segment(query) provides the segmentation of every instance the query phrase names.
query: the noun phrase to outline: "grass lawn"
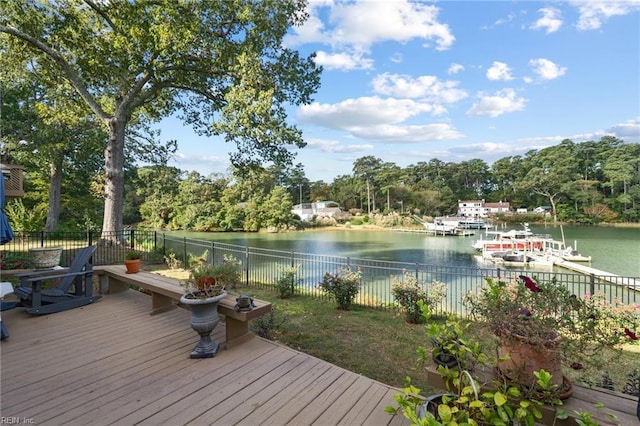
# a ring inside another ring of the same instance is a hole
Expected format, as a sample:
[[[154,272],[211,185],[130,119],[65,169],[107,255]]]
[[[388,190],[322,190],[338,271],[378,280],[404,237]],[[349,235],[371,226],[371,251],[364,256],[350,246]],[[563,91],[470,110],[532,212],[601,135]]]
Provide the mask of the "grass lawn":
[[[425,326],[405,323],[403,314],[391,311],[384,311],[355,305],[351,311],[339,311],[333,302],[306,296],[296,295],[289,299],[279,299],[274,289],[238,288],[234,292],[245,292],[256,298],[272,302],[275,313],[274,318],[277,326],[272,329],[272,339],[298,350],[320,358],[349,370],[390,385],[398,387],[404,387],[406,376],[411,376],[413,385],[425,390],[429,389],[425,375],[414,369],[418,356],[416,350],[419,346],[430,348]],[[624,351],[612,351],[604,354],[603,362],[616,390],[622,390],[632,369],[640,367],[640,345],[626,346]],[[603,379],[602,370],[591,372],[583,370],[565,372],[575,383],[586,380],[591,383],[601,383]],[[474,323],[469,330],[487,348],[491,348],[492,336],[478,323]],[[184,279],[187,274],[179,271],[161,271],[162,274]]]

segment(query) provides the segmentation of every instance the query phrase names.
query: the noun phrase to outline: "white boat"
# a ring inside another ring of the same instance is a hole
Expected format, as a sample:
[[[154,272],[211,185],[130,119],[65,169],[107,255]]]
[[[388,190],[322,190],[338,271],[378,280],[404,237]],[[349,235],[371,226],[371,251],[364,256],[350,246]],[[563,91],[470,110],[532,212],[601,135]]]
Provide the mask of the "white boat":
[[[453,222],[445,221],[439,218],[436,218],[433,223],[429,222],[421,222],[429,234],[430,233],[436,235],[457,235],[457,222]]]
[[[438,217],[434,219],[434,222],[425,222],[421,221],[427,232],[434,235],[455,236],[464,236],[473,235],[473,233],[466,229],[459,226],[459,222],[456,218],[446,217]]]
[[[461,217],[456,221],[458,222],[457,227],[464,229],[485,229],[489,227],[487,223],[481,219],[477,219]]]

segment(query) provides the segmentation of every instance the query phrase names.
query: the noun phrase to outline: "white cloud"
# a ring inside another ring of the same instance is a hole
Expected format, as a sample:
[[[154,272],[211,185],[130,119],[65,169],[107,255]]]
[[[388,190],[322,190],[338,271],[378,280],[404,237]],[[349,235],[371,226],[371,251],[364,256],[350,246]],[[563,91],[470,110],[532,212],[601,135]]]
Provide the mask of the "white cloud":
[[[515,13],[509,13],[506,18],[501,18],[495,21],[494,25],[502,25],[511,22],[515,19],[516,15]]]
[[[464,70],[464,66],[460,64],[454,63],[452,63],[448,69],[448,74],[456,74],[459,72]]]
[[[506,81],[513,80],[510,67],[506,64],[498,61],[494,61],[492,67],[489,68],[486,73],[486,77],[490,80],[501,80]]]
[[[534,59],[529,61],[529,65],[533,68],[533,72],[542,80],[552,80],[558,78],[562,76],[566,73],[567,69],[566,67],[560,67],[556,64],[548,59],[542,58]],[[530,82],[530,81],[524,80]]]
[[[480,91],[478,95],[479,100],[473,104],[471,108],[467,113],[468,116],[485,116],[496,117],[505,113],[519,111],[523,110],[527,99],[521,97],[517,97],[514,89],[505,89],[495,93],[493,96]]]
[[[373,68],[373,60],[371,59],[364,58],[360,55],[355,54],[341,53],[330,54],[323,51],[318,51],[315,60],[316,64],[321,65],[327,70],[338,69],[344,70],[367,69]]]
[[[535,29],[546,29],[547,34],[555,32],[559,30],[563,23],[560,10],[552,7],[543,8],[538,10],[543,16],[537,20],[530,28]]]
[[[307,124],[312,124],[334,129],[351,130],[367,126],[374,126],[384,124],[400,123],[421,113],[434,113],[434,106],[407,99],[383,99],[379,97],[361,97],[354,99],[348,99],[336,104],[321,104],[316,102],[308,105],[303,105],[298,111],[298,119]]]
[[[640,143],[640,117],[615,125],[606,131],[608,132],[625,141],[625,142],[636,143]]]
[[[352,129],[352,132],[355,137],[383,142],[398,143],[412,143],[427,142],[458,139],[464,136],[450,125],[446,123],[433,123],[435,124],[405,126],[389,125],[381,125],[357,128]]]
[[[598,29],[610,18],[616,16],[622,16],[640,10],[640,1],[636,0],[618,1],[619,0],[591,1],[585,1],[575,0],[570,3],[577,7],[580,14],[576,27],[580,30],[593,30]]]
[[[484,142],[485,143],[466,144],[450,148],[450,152],[457,154],[472,154],[475,159],[486,154],[499,154],[503,157],[516,153],[525,152],[521,145],[512,145],[504,143]]]
[[[310,17],[302,26],[291,28],[292,32],[285,37],[284,43],[288,46],[296,46],[308,43],[320,43],[332,46],[337,51],[363,52],[368,53],[371,46],[376,43],[390,41],[405,43],[413,39],[422,39],[427,43],[435,43],[436,50],[445,50],[451,47],[455,39],[449,26],[438,21],[439,8],[435,6],[403,0],[389,1],[360,1],[351,2],[310,2],[307,8]],[[318,17],[322,14],[326,14],[325,23]]]
[[[375,92],[381,94],[398,97],[407,98],[420,98],[430,102],[450,104],[460,101],[468,96],[467,92],[458,88],[459,82],[455,81],[440,81],[436,76],[422,76],[415,78],[405,75],[385,73],[377,76],[372,80],[372,85]]]
[[[316,149],[326,153],[356,153],[373,150],[374,146],[370,144],[363,144],[347,145],[335,140],[319,139],[310,139],[304,141],[307,142],[306,149]]]

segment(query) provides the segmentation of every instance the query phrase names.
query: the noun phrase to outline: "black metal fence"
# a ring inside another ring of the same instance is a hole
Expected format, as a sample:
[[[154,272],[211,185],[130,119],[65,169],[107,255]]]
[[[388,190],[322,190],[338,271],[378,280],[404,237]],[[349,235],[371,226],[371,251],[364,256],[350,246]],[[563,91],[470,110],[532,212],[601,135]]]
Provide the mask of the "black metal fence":
[[[287,268],[296,268],[295,292],[325,297],[317,287],[325,272],[335,273],[342,268],[357,268],[362,272],[361,287],[355,303],[385,309],[394,307],[391,289],[394,278],[399,278],[405,273],[413,274],[419,284],[428,290],[430,284],[435,281],[446,284],[446,297],[440,308],[440,313],[466,313],[462,301],[465,294],[478,291],[486,277],[510,280],[523,274],[544,281],[554,279],[568,287],[576,295],[601,292],[607,295],[609,301],[630,304],[640,303],[640,278],[553,272],[537,272],[509,269],[481,269],[443,266],[432,264],[394,262],[335,256],[291,252],[244,246],[206,240],[180,238],[154,231],[128,230],[118,236],[126,245],[125,250],[134,249],[141,251],[145,260],[162,262],[165,257],[171,258],[184,266],[191,260],[206,256],[208,262],[216,264],[231,256],[241,262],[243,274],[243,284],[256,287],[273,287]],[[26,252],[29,247],[63,245],[65,249],[96,243],[100,237],[100,233],[27,233],[17,232],[14,241],[2,247],[3,251]],[[94,260],[94,264],[110,264],[123,262],[123,247],[100,245]]]

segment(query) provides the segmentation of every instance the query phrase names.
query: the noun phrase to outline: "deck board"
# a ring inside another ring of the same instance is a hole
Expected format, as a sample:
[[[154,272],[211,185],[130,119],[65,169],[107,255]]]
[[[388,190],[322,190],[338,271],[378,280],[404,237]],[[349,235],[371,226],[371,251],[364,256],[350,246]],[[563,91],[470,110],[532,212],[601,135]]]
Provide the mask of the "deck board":
[[[2,342],[0,367],[1,379],[0,407],[2,416],[31,419],[36,425],[197,425],[312,424],[323,425],[346,424],[407,424],[401,417],[392,417],[384,412],[384,407],[391,404],[395,389],[279,344],[258,337],[229,350],[221,350],[215,358],[192,360],[188,356],[198,337],[190,328],[188,310],[176,309],[157,315],[149,315],[150,296],[134,291],[106,295],[94,304],[51,315],[29,316],[20,308],[3,312],[3,318],[10,332],[10,338]],[[224,322],[213,333],[218,343],[224,340]]]

